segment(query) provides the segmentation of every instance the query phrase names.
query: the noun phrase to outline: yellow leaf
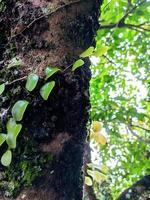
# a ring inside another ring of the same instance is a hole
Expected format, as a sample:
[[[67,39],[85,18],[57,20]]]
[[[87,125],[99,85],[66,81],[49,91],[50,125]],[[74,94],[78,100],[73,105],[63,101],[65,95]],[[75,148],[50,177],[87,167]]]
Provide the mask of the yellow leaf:
[[[95,170],[93,179],[98,183],[100,183],[104,181],[105,179],[106,181],[106,176],[98,171],[96,171]]]
[[[92,128],[94,132],[97,132],[101,130],[102,126],[101,122],[97,121],[93,121],[92,124]]]
[[[149,28],[148,23],[147,25],[143,25],[142,28],[147,29]]]
[[[101,167],[101,171],[105,173],[107,173],[109,169],[108,168],[106,165],[102,165]]]
[[[139,123],[139,125],[144,125],[145,123],[145,122],[140,120]]]
[[[90,177],[86,176],[85,177],[85,184],[89,186],[92,186],[92,179]]]
[[[104,145],[107,143],[107,138],[100,132],[94,132],[94,137],[93,137],[97,143]]]

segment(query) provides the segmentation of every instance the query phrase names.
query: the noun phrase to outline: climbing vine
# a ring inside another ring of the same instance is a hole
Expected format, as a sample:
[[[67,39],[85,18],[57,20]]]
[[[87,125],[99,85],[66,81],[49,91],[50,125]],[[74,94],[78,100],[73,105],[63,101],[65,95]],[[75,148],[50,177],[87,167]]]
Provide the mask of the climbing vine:
[[[24,99],[20,100],[18,100],[13,106],[11,110],[11,114],[12,116],[8,121],[6,125],[6,127],[7,133],[0,133],[0,146],[2,146],[5,142],[7,145],[7,149],[3,154],[1,158],[1,164],[4,166],[9,166],[12,160],[12,149],[16,149],[16,144],[17,138],[20,132],[21,132],[22,126],[21,122],[23,119],[24,114],[30,102]],[[61,71],[59,68],[55,67],[48,66],[45,70],[45,83],[41,88],[39,92],[44,101],[47,101],[52,91],[55,86],[55,81],[46,82],[52,76]],[[27,80],[26,81],[25,87],[28,92],[32,92],[36,87],[39,79],[38,75],[34,73],[30,73],[28,76],[22,77]],[[72,67],[72,71],[74,71],[80,67],[84,65],[84,63],[83,59],[90,56],[94,53],[94,47],[89,47],[88,49],[79,56],[80,57],[76,62],[68,67]],[[7,84],[9,85],[11,83],[5,83],[5,82],[0,84],[0,95],[3,95],[4,92]],[[15,59],[7,66],[10,68],[17,65],[17,66],[20,65],[20,61],[19,61]],[[19,81],[20,79],[12,81]]]

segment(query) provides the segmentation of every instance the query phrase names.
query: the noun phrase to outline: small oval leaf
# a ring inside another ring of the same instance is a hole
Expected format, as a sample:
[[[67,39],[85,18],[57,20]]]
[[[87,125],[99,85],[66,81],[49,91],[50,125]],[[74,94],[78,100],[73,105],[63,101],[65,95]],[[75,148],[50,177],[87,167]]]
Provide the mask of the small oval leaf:
[[[94,51],[94,47],[90,46],[92,47],[90,47],[79,56],[82,58],[88,57],[92,55]]]
[[[23,117],[25,111],[29,103],[28,101],[24,100],[20,100],[18,101],[14,104],[14,105],[12,109],[12,114],[13,118],[17,121],[21,121]]]
[[[1,162],[3,166],[9,166],[11,162],[12,158],[12,152],[9,150],[7,150],[3,155],[1,158]]]
[[[85,184],[89,186],[92,186],[92,179],[90,177],[86,176],[85,177]]]
[[[92,128],[94,132],[97,132],[101,130],[102,126],[101,122],[97,121],[93,121],[92,124]]]
[[[20,124],[16,124],[15,120],[12,118],[7,122],[7,136],[6,141],[10,149],[11,148],[16,148],[16,141],[17,137],[20,132],[22,128],[22,125]]]
[[[5,84],[3,83],[4,84],[0,84],[0,95],[4,92],[5,88]]]
[[[6,138],[6,134],[1,133],[0,136],[0,146],[5,142]]]
[[[76,61],[73,65],[72,69],[73,71],[82,66],[83,64],[84,66],[84,61],[81,59],[80,59]]]
[[[107,139],[100,131],[98,132],[94,132],[93,139],[98,143],[102,145],[105,145],[107,143]]]
[[[14,135],[9,134],[8,136],[7,134],[7,140],[6,138],[7,145],[8,145],[10,149],[15,149],[16,147],[16,137],[12,136]]]
[[[46,67],[45,71],[46,79],[45,77],[46,80],[54,74],[58,72],[59,71],[61,70],[56,67]]]
[[[32,74],[29,74],[27,79],[26,86],[25,86],[27,90],[31,92],[32,91],[34,90],[38,82],[39,77],[37,76],[39,75],[35,74],[31,73]]]
[[[55,85],[55,83],[56,82],[52,81],[47,83],[41,88],[40,93],[41,95],[44,100],[47,100],[51,92]]]

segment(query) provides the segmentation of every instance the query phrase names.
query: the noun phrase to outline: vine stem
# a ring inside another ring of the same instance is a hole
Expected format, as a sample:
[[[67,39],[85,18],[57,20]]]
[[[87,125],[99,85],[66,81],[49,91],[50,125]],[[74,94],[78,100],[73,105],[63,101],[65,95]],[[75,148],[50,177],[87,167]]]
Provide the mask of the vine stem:
[[[135,136],[138,140],[147,144],[150,144],[150,140],[148,140],[138,135],[137,133],[133,131],[130,125],[127,126],[127,127],[130,132],[131,132],[133,136]]]
[[[13,82],[6,82],[5,84],[6,86],[11,85],[17,82],[25,80],[27,77],[28,76],[25,76],[21,77],[12,81]],[[63,70],[60,71],[63,73],[70,68],[73,64],[73,63],[67,67]]]
[[[25,80],[27,77],[28,76],[23,76],[23,77],[16,79],[11,82],[6,82],[5,84],[6,86],[11,85],[17,82]],[[72,64],[68,66],[68,67],[61,71],[63,73],[70,68],[73,64],[72,62]]]
[[[26,76],[13,80],[12,82],[6,82],[6,85],[11,85],[19,81],[20,81],[24,80],[28,77]]]
[[[45,17],[49,16],[53,14],[66,7],[70,6],[74,4],[79,3],[82,1],[85,1],[83,0],[78,0],[71,2],[67,3],[62,6],[58,7],[54,10],[49,13],[42,15],[39,17],[35,19],[31,22],[23,29],[18,33],[10,37],[10,39],[12,39],[18,36],[19,35],[20,35],[26,30],[30,28],[33,24],[39,20],[44,18]]]

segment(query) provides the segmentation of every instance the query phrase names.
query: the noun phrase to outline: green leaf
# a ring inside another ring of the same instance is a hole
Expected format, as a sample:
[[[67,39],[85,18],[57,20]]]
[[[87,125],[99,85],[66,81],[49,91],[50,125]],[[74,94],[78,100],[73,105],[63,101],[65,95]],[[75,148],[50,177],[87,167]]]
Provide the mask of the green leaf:
[[[85,184],[89,186],[92,186],[92,179],[90,177],[86,176],[85,177]]]
[[[29,74],[27,79],[26,86],[25,86],[27,90],[31,92],[32,91],[34,90],[38,82],[39,77],[38,76],[38,75],[32,73],[30,74]]]
[[[8,135],[7,136],[7,140],[6,138],[7,145],[10,147],[8,148],[15,149],[16,147],[16,143],[17,137],[13,136],[15,135],[10,134]]]
[[[82,58],[88,57],[92,55],[94,50],[94,47],[90,46],[92,47],[90,47],[79,56]]]
[[[11,148],[16,148],[16,141],[17,137],[21,130],[22,126],[21,124],[16,124],[15,120],[12,118],[7,122],[7,136],[6,141],[10,149]]]
[[[5,88],[5,84],[4,83],[0,85],[0,95],[4,92]]]
[[[23,117],[25,111],[29,103],[28,101],[24,100],[20,100],[18,101],[14,104],[14,105],[12,109],[12,114],[13,118],[17,121],[21,121]]]
[[[73,71],[82,66],[83,64],[84,66],[84,61],[81,59],[80,59],[76,61],[73,65],[72,69]]]
[[[3,155],[1,158],[1,162],[3,166],[9,166],[11,162],[12,158],[12,152],[9,150],[7,150]]]
[[[56,82],[52,81],[47,83],[41,88],[40,93],[41,95],[44,100],[47,100],[51,92],[55,85],[55,83]]]
[[[105,52],[106,54],[109,48],[106,46],[105,46],[101,47],[101,48],[96,50],[93,55],[99,57],[105,54]]]
[[[45,80],[46,78],[46,80],[54,74],[58,72],[59,71],[61,70],[56,67],[46,67],[45,72],[46,76]]]
[[[1,133],[0,136],[0,146],[5,142],[6,138],[6,134]]]

